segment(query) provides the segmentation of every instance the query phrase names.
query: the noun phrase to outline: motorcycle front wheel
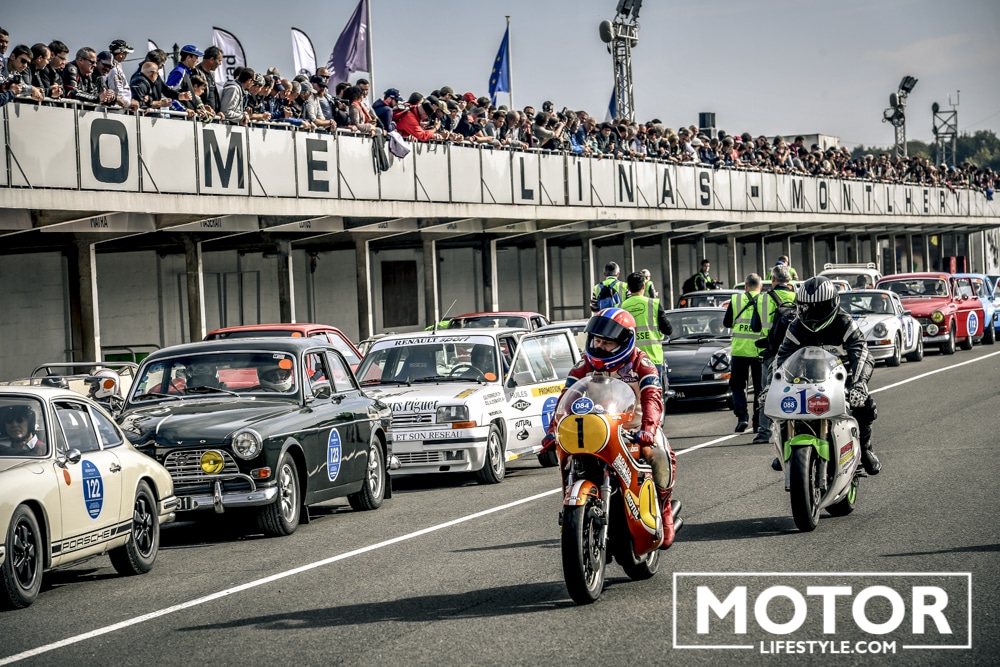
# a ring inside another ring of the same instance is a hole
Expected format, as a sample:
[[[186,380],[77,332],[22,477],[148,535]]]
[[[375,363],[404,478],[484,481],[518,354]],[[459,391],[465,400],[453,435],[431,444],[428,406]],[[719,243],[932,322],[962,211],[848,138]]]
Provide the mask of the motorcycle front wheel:
[[[600,547],[599,540],[601,526],[598,521],[600,510],[595,500],[584,505],[564,508],[561,546],[564,577],[569,595],[578,604],[588,604],[598,600],[603,588],[606,560],[606,550]]]
[[[812,446],[795,447],[789,462],[790,468],[790,495],[793,518],[796,526],[800,531],[807,532],[814,530],[818,524],[820,511],[819,504],[821,497],[820,483],[823,473],[823,460],[816,453]]]

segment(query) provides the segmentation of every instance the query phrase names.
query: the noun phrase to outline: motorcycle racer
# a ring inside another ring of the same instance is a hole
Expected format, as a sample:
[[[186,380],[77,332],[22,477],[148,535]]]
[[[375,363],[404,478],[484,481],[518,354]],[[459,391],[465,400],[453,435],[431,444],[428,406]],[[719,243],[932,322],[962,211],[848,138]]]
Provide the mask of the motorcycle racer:
[[[595,373],[607,373],[629,385],[636,394],[637,406],[634,423],[625,426],[630,429],[638,429],[635,435],[642,455],[652,467],[654,484],[660,501],[664,527],[664,539],[660,549],[668,548],[672,544],[675,534],[671,508],[672,491],[676,470],[676,458],[660,426],[662,415],[662,384],[655,366],[646,354],[636,347],[636,322],[629,312],[620,308],[607,308],[593,315],[586,326],[587,337],[583,359],[571,369],[559,399],[576,382]],[[542,441],[543,451],[555,446],[555,433],[557,422],[552,420]]]
[[[877,475],[881,470],[881,464],[874,452],[871,441],[872,423],[877,417],[877,407],[868,390],[868,382],[874,370],[874,361],[869,354],[865,337],[850,314],[841,309],[839,292],[834,284],[823,275],[807,279],[799,288],[796,295],[798,317],[791,322],[775,358],[774,367],[779,369],[796,350],[808,346],[818,346],[829,350],[841,358],[849,372],[846,384],[851,411],[858,423],[861,448],[861,463],[868,475]]]

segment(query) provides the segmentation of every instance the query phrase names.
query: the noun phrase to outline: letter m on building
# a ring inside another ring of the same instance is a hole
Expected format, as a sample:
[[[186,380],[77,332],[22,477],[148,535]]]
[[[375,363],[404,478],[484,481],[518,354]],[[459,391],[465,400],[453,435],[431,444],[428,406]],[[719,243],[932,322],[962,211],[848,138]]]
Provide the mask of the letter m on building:
[[[802,210],[804,207],[804,181],[801,179],[793,179],[791,181],[791,208],[797,210]]]
[[[245,186],[243,132],[229,131],[229,140],[224,160],[218,141],[215,130],[211,128],[203,128],[204,173],[205,187],[213,188],[213,175],[216,169],[219,173],[220,187],[229,189],[233,169],[235,164],[237,175],[237,188],[242,190]]]

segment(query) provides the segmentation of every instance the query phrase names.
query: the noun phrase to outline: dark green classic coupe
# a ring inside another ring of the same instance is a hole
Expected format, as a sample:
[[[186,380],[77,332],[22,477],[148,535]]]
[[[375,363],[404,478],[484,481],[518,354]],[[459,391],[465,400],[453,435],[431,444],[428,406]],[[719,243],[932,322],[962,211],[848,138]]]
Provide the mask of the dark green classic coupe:
[[[212,509],[219,514],[230,508],[255,508],[261,530],[270,535],[289,535],[295,530],[310,504],[346,496],[354,510],[376,510],[391,493],[388,469],[397,465],[386,433],[392,416],[386,404],[364,394],[344,357],[332,346],[314,339],[264,338],[199,342],[158,350],[143,361],[118,420],[135,445],[164,465],[171,474],[181,512]]]

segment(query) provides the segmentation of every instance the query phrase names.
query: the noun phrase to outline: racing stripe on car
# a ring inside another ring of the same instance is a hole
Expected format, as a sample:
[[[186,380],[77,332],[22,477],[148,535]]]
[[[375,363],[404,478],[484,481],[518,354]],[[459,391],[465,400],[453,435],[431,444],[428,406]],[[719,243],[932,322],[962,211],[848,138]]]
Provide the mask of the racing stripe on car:
[[[103,543],[111,540],[131,530],[132,519],[128,519],[114,526],[86,532],[74,536],[61,539],[58,543],[51,543],[52,556],[60,556]]]

